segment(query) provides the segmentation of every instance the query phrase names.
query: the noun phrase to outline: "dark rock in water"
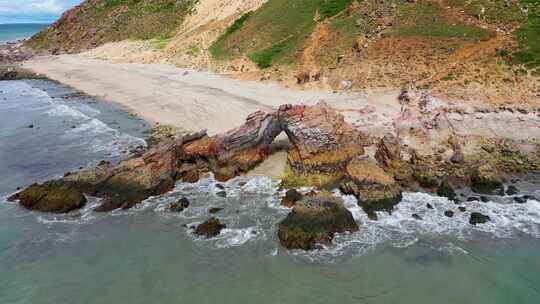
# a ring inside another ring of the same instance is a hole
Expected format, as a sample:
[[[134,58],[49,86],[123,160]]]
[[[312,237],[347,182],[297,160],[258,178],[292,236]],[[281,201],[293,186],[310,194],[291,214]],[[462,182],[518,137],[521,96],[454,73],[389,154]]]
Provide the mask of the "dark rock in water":
[[[467,197],[467,202],[480,201],[480,198],[476,197],[469,197],[468,199]]]
[[[471,212],[469,223],[472,225],[482,224],[487,222],[490,221],[490,217],[477,212],[473,212],[472,214]]]
[[[31,124],[27,127],[30,128],[34,128],[34,126],[35,125]]]
[[[448,198],[450,200],[456,202],[458,201],[457,196],[454,190],[450,184],[448,180],[444,179],[441,183],[437,191],[437,195]]]
[[[218,218],[212,217],[203,223],[199,225],[195,228],[195,234],[199,236],[203,236],[207,238],[215,237],[215,236],[219,235],[222,229],[226,228],[226,225],[222,224],[221,223]]]
[[[359,230],[358,226],[350,212],[344,206],[343,199],[327,194],[321,194],[314,196],[307,196],[297,203],[287,217],[279,224],[278,235],[281,244],[288,249],[299,249],[308,250],[315,249],[317,244],[327,244],[331,243],[335,233],[352,232]]]
[[[174,203],[170,204],[169,209],[172,212],[181,212],[188,208],[190,204],[189,200],[186,198],[181,198],[181,199]]]
[[[220,191],[216,193],[216,195],[223,198],[227,197],[227,192],[225,191]]]
[[[215,214],[218,213],[224,209],[224,208],[217,207],[213,207],[211,208],[207,211],[211,214]]]
[[[416,214],[412,214],[412,218],[416,219],[417,220],[422,220],[422,217],[419,215],[415,213]]]
[[[444,214],[445,216],[450,217],[450,218],[454,216],[454,212],[449,210],[447,211],[445,211]]]
[[[501,188],[497,188],[495,191],[495,194],[498,196],[505,196],[505,192],[504,187],[499,187]]]
[[[67,187],[58,183],[50,182],[41,185],[35,184],[12,197],[19,200],[22,206],[28,209],[44,212],[61,213],[66,213],[83,207],[87,201],[82,192],[77,189]]]
[[[482,194],[491,194],[495,193],[503,187],[503,182],[498,169],[493,166],[489,164],[484,164],[474,169],[471,177],[472,185],[471,187],[474,192]]]
[[[519,193],[519,192],[518,188],[513,185],[511,185],[507,188],[506,193],[506,195],[515,195]]]
[[[433,206],[431,204],[427,203],[426,206],[428,209],[433,209]]]
[[[341,185],[342,193],[355,195],[358,200],[358,204],[369,214],[378,211],[386,211],[390,212],[402,199],[402,190],[393,177],[389,175],[374,162],[368,159],[359,159],[351,161],[347,167],[347,176],[345,180]]]
[[[466,211],[466,207],[461,206],[457,208],[462,212],[465,212]]]
[[[481,196],[480,199],[482,202],[489,202],[490,201],[488,197],[484,196]]]
[[[522,196],[513,198],[515,202],[520,203],[520,204],[527,203],[528,200],[535,200],[537,199],[533,196],[528,195],[524,195]]]
[[[222,190],[225,189],[225,186],[221,184],[217,183],[219,184],[215,184],[215,187]]]
[[[287,207],[290,208],[294,206],[296,202],[300,201],[303,197],[303,195],[301,193],[294,189],[291,189],[287,191],[285,197],[282,198],[281,202],[281,206]]]

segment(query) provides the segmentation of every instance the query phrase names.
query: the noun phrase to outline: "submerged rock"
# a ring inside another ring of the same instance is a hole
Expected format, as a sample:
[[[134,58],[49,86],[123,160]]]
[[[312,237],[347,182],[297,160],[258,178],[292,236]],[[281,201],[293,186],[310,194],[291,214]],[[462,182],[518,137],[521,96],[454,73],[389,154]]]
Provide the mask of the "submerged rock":
[[[217,207],[213,207],[211,208],[207,211],[211,214],[215,214],[218,213],[224,209],[224,208]]]
[[[188,208],[190,204],[189,200],[186,198],[182,198],[176,202],[169,205],[169,211],[174,212],[181,212]]]
[[[415,213],[416,214],[412,214],[412,218],[418,220],[422,220],[422,217],[419,215]]]
[[[58,183],[51,182],[40,185],[36,183],[23,191],[15,195],[13,198],[18,200],[22,206],[28,209],[44,212],[61,213],[66,213],[83,207],[87,201],[85,197],[81,191]]]
[[[506,193],[506,195],[510,195],[509,196],[518,194],[519,192],[518,188],[516,186],[512,185],[511,185],[507,188]]]
[[[358,159],[353,161],[347,166],[346,171],[347,176],[340,189],[346,194],[352,194],[358,199],[358,203],[369,215],[376,211],[386,211],[390,212],[402,199],[402,193],[401,188],[393,178],[378,166],[375,162],[368,159]]]
[[[454,216],[454,212],[450,210],[446,211],[445,210],[444,214],[447,218],[448,217],[452,218]]]
[[[220,197],[225,198],[227,197],[227,192],[225,191],[220,191],[215,194]]]
[[[495,193],[503,187],[503,183],[502,178],[497,168],[489,164],[485,164],[480,166],[479,166],[473,170],[471,178],[472,184],[471,188],[474,192],[482,194],[491,194]]]
[[[297,203],[287,217],[279,224],[278,235],[281,244],[288,249],[299,249],[308,250],[315,249],[317,244],[327,244],[331,243],[335,233],[354,232],[359,230],[358,226],[350,212],[345,207],[341,198],[333,196],[329,194],[320,194],[315,196],[307,196]]]
[[[482,224],[487,222],[490,221],[490,217],[482,214],[478,212],[472,212],[470,216],[469,223],[472,225]]]
[[[296,202],[300,201],[303,197],[301,193],[294,189],[291,189],[286,192],[286,194],[282,199],[280,205],[284,207],[290,208],[294,206]]]
[[[211,238],[216,236],[219,235],[222,229],[226,228],[226,225],[222,224],[217,218],[213,217],[212,217],[195,228],[195,234],[199,236],[202,236],[207,238]]]
[[[430,203],[426,203],[426,208],[431,209],[433,209],[433,207]]]

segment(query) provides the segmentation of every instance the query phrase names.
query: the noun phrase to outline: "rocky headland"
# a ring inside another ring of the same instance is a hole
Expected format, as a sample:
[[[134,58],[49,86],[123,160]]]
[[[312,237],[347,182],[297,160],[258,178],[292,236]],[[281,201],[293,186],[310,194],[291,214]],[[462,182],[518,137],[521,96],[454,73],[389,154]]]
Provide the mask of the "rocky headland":
[[[391,212],[401,200],[402,191],[422,191],[435,193],[457,202],[466,199],[455,192],[467,193],[471,191],[481,195],[502,195],[516,190],[505,186],[515,179],[540,171],[540,146],[538,142],[539,114],[510,109],[502,109],[494,113],[478,111],[471,113],[466,109],[447,108],[428,101],[425,94],[408,94],[409,103],[405,104],[392,124],[394,131],[381,136],[369,129],[350,123],[335,109],[323,101],[313,105],[283,105],[273,112],[259,111],[249,115],[242,126],[221,134],[210,136],[204,131],[164,139],[147,150],[116,165],[104,161],[95,167],[67,173],[61,179],[33,185],[12,196],[10,200],[19,200],[22,206],[34,210],[48,212],[67,212],[83,207],[87,196],[101,198],[101,205],[94,211],[105,212],[120,208],[129,209],[149,197],[162,194],[172,190],[177,182],[193,183],[211,173],[219,181],[225,181],[247,173],[268,158],[273,151],[272,143],[283,132],[289,140],[286,169],[282,177],[282,187],[290,190],[285,198],[286,206],[294,208],[291,214],[280,226],[279,237],[283,245],[289,248],[312,249],[319,243],[330,243],[333,234],[346,231],[355,232],[358,228],[341,204],[323,191],[340,188],[343,193],[354,195],[365,212],[375,218],[378,211]],[[515,130],[527,130],[520,134],[483,133],[481,128],[470,127],[466,132],[461,131],[460,123],[472,116],[474,121],[491,120],[491,115],[498,117],[498,128],[506,128],[503,118],[507,113],[516,119]],[[487,216],[475,213],[471,218],[471,224],[480,224],[490,220]],[[315,193],[303,195],[293,189],[303,186],[314,187]],[[215,233],[200,232],[208,237]],[[324,225],[313,224],[323,221]]]

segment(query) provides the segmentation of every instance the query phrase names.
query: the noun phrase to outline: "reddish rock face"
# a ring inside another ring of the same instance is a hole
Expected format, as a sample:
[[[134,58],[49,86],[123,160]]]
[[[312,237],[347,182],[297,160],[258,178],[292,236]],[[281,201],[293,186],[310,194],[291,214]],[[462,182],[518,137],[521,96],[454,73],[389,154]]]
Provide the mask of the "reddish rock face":
[[[94,168],[68,174],[57,183],[79,190],[86,194],[104,198],[104,203],[96,210],[107,211],[119,208],[130,208],[150,196],[159,195],[171,190],[177,180],[196,182],[202,173],[213,172],[218,180],[225,181],[248,171],[267,157],[271,143],[283,130],[288,135],[293,147],[289,152],[289,163],[295,174],[325,176],[337,184],[344,176],[346,167],[350,160],[363,153],[365,136],[346,123],[344,119],[324,102],[313,106],[283,106],[275,113],[256,112],[248,117],[244,125],[220,135],[208,137],[204,131],[163,143],[147,151],[141,156],[126,160],[113,168],[110,163],[104,162]]]
[[[321,180],[338,182],[344,175],[345,167],[355,157],[364,154],[364,147],[367,141],[367,137],[345,121],[343,116],[339,114],[325,103],[321,102],[314,106],[293,106],[289,105],[281,106],[278,112],[279,120],[282,128],[286,133],[292,144],[292,148],[289,151],[288,160],[294,174],[303,176],[318,175]]]

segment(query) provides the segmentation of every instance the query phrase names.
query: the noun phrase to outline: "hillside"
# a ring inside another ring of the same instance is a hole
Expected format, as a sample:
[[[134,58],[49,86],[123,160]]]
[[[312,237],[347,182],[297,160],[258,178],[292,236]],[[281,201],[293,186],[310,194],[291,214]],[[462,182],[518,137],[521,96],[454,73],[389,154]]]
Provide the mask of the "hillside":
[[[28,45],[37,49],[44,49],[57,52],[76,52],[99,46],[109,42],[130,39],[149,39],[157,37],[170,37],[175,34],[175,30],[183,21],[185,16],[190,13],[198,0],[85,0],[84,2],[63,14],[60,19],[51,26],[35,36],[29,41]]]
[[[230,0],[89,0],[67,13],[51,27],[33,38],[28,44],[36,48],[75,52],[126,39],[148,41],[141,49],[152,49],[152,56],[144,60],[140,54],[134,61],[166,61],[181,66],[210,68],[217,71],[236,74],[241,78],[278,80],[289,86],[330,89],[377,90],[407,86],[427,88],[451,98],[481,100],[497,103],[536,103],[540,95],[538,77],[540,73],[540,2],[536,0],[439,0],[427,1],[385,0],[252,0],[248,1]],[[134,51],[126,44],[112,45],[101,51],[101,56],[107,57],[106,53],[121,53],[121,58],[129,58]]]

